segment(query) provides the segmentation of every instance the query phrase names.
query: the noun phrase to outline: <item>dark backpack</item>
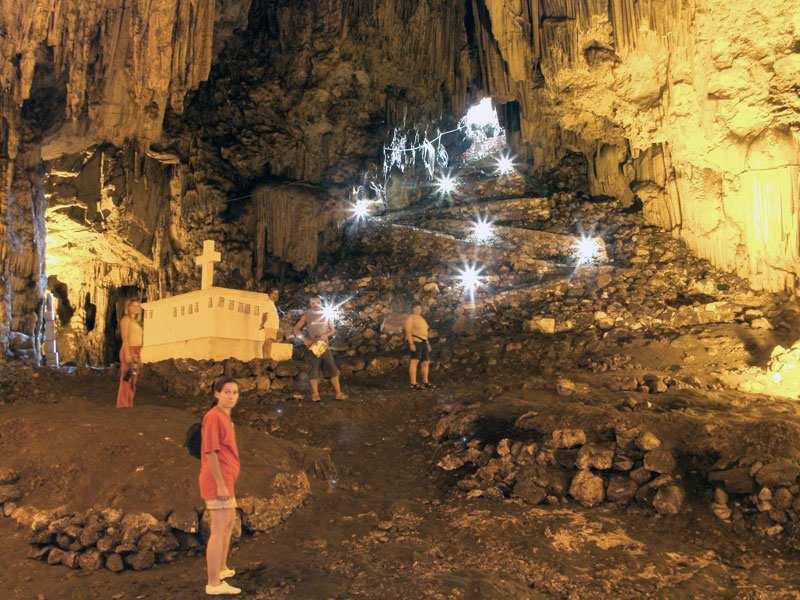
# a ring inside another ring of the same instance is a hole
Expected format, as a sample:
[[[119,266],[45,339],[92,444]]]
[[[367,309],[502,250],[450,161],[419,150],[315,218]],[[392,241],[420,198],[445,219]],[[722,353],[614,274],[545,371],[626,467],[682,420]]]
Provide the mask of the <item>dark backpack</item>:
[[[202,437],[202,422],[196,422],[187,429],[185,445],[190,455],[198,459],[201,457]]]

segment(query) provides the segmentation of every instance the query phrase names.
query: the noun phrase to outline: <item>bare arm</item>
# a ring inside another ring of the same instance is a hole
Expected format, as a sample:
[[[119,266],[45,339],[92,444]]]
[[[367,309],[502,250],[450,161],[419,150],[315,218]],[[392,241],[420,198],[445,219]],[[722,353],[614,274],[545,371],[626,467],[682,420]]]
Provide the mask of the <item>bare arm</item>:
[[[293,332],[296,337],[301,340],[308,345],[309,341],[306,337],[302,332],[303,327],[306,325],[307,319],[305,314],[297,322],[293,328]]]
[[[214,451],[207,453],[207,463],[213,476],[217,486],[218,499],[224,500],[228,499],[229,490],[228,490],[221,472],[217,451]]]
[[[130,363],[131,359],[129,351],[129,341],[130,323],[130,319],[126,316],[122,318],[120,325],[120,329],[122,341],[122,357],[124,361]]]
[[[406,340],[410,348],[413,350],[415,345],[412,333],[412,316],[410,315],[405,319],[404,326],[404,331]]]

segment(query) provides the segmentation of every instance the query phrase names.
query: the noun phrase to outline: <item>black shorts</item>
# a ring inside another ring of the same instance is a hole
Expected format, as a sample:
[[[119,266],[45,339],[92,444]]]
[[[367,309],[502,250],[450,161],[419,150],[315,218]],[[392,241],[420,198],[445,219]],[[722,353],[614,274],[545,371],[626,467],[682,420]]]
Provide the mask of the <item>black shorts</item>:
[[[335,377],[339,374],[333,355],[329,348],[326,352],[317,358],[307,347],[305,353],[306,353],[305,360],[308,370],[308,377],[312,380],[319,380],[321,374],[328,379]]]
[[[406,342],[406,350],[412,360],[417,360],[421,362],[428,362],[430,359],[430,352],[428,342],[424,341],[415,341],[415,351],[411,350],[410,346]]]

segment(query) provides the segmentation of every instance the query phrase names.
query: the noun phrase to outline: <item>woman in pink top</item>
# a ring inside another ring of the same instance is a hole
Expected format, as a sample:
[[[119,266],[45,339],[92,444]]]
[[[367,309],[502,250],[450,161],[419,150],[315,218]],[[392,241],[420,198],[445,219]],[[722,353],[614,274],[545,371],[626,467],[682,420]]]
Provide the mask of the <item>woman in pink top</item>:
[[[132,408],[141,364],[141,349],[143,342],[143,329],[139,322],[139,318],[141,311],[141,304],[139,298],[130,298],[124,301],[123,317],[120,322],[120,331],[122,339],[122,346],[120,350],[120,379],[116,404],[116,408]]]
[[[235,576],[235,571],[227,566],[227,559],[236,513],[235,485],[240,469],[239,456],[234,427],[231,417],[231,410],[237,405],[239,393],[238,385],[233,378],[223,377],[216,381],[213,387],[215,402],[203,418],[201,438],[201,464],[199,478],[200,492],[210,516],[210,532],[206,552],[208,580],[205,590],[207,595],[226,595],[239,594],[241,590],[228,584],[224,579]]]

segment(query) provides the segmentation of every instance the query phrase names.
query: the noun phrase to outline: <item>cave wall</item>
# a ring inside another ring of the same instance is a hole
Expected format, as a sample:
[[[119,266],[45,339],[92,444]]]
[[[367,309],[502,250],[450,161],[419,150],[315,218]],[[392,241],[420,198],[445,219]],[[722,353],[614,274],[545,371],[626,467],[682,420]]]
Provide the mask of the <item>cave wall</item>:
[[[800,1],[791,0],[729,2],[725,0],[472,0],[481,71],[488,92],[501,102],[518,102],[520,109],[519,151],[541,171],[553,166],[567,149],[581,152],[588,158],[590,192],[631,200],[635,193],[644,203],[648,220],[681,236],[695,252],[720,267],[746,277],[755,287],[771,290],[795,288],[798,274],[798,216],[800,197]]]
[[[76,0],[0,1],[0,160],[0,350],[11,327],[36,330],[29,320],[41,300],[44,245],[33,233],[42,229],[41,188],[66,202],[52,204],[54,223],[93,236],[98,261],[67,287],[90,294],[85,281],[103,272],[107,291],[137,285],[158,296],[177,293],[198,285],[194,259],[203,238],[217,239],[226,258],[218,271],[219,283],[258,288],[271,273],[261,249],[271,249],[277,259],[299,266],[318,251],[318,240],[309,234],[294,247],[278,241],[288,222],[303,215],[312,196],[317,206],[332,207],[364,173],[378,168],[382,144],[391,128],[457,120],[470,100],[489,93],[502,108],[511,141],[536,174],[557,168],[577,152],[587,157],[590,192],[643,201],[647,219],[683,237],[697,253],[767,289],[794,288],[798,269],[798,208],[800,184],[798,96],[799,0],[725,2],[721,0],[293,0],[100,0],[89,4]],[[113,237],[128,248],[123,252],[104,249],[97,236]],[[32,240],[30,258],[16,251]],[[68,156],[73,164],[52,167]]]
[[[81,0],[0,0],[0,155],[0,355],[4,353],[11,328],[34,336],[40,328],[36,315],[43,298],[45,249],[43,196],[45,168],[43,161],[81,151],[92,144],[108,140],[121,146],[131,140],[141,151],[161,135],[166,108],[182,111],[185,94],[207,78],[214,55],[246,19],[251,0],[158,0],[99,0],[87,3]]]

